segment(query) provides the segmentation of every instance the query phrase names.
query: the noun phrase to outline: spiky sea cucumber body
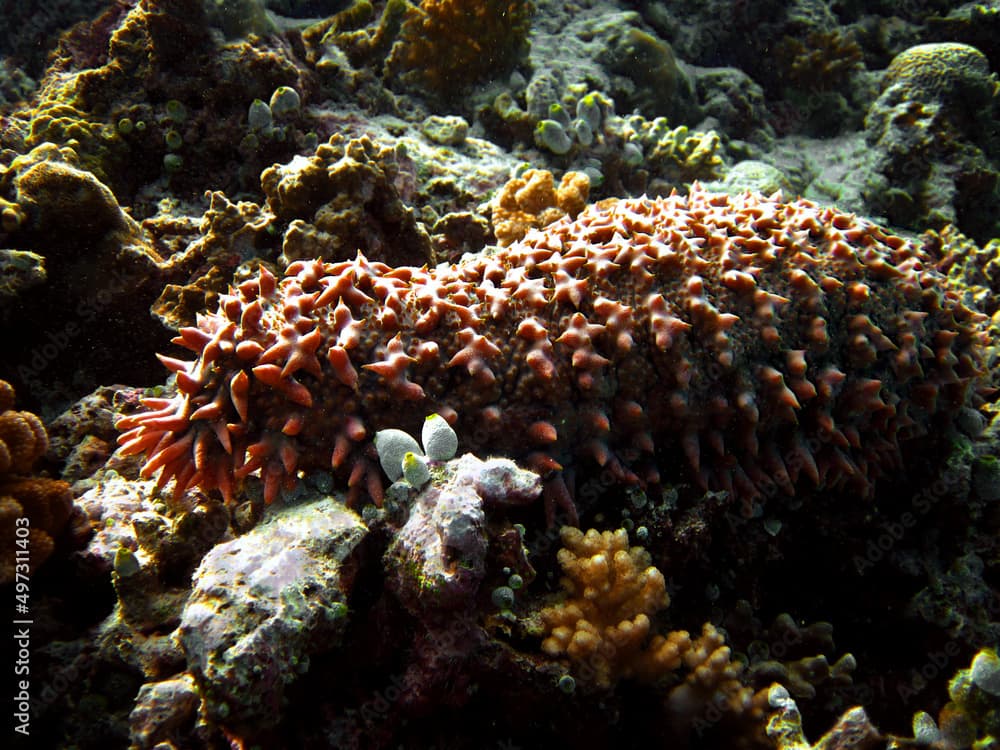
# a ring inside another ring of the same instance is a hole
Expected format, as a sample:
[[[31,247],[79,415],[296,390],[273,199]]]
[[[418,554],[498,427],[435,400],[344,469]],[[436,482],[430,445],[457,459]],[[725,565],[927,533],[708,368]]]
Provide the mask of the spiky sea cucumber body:
[[[952,417],[962,406],[976,403],[983,381],[984,316],[965,307],[917,246],[860,219],[806,201],[706,193],[695,185],[690,195],[603,201],[503,249],[432,269],[387,266],[362,257],[338,263],[295,262],[280,282],[266,270],[222,297],[218,312],[202,316],[174,340],[197,354],[194,362],[162,358],[177,375],[177,396],[146,401],[147,411],[120,419],[124,453],[146,453],[144,474],[232,494],[235,481],[259,469],[270,500],[302,470],[341,469],[350,487],[380,499],[382,482],[369,444],[377,429],[396,427],[416,433],[427,413],[438,412],[454,422],[465,451],[518,458],[548,476],[548,499],[571,509],[559,468],[573,460],[592,460],[626,482],[657,482],[660,473],[685,474],[706,489],[727,490],[745,504],[766,492],[795,493],[800,486],[852,486],[867,494],[876,479],[899,466],[901,443]]]

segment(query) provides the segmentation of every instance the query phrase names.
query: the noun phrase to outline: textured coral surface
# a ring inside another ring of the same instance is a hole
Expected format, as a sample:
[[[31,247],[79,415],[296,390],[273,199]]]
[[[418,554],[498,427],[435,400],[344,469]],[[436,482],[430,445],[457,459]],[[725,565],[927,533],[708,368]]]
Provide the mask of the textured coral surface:
[[[356,493],[365,488],[378,502],[382,481],[369,447],[375,431],[389,426],[415,431],[426,414],[437,411],[450,420],[472,451],[512,455],[547,475],[547,503],[573,510],[561,468],[576,459],[593,460],[622,481],[656,483],[662,471],[710,490],[729,490],[746,508],[763,495],[820,486],[870,493],[875,480],[899,468],[902,442],[947,425],[962,406],[978,402],[982,383],[985,316],[966,308],[917,246],[858,218],[805,201],[706,193],[696,186],[689,195],[604,201],[498,251],[434,269],[386,266],[359,256],[350,262],[294,262],[280,281],[265,269],[221,298],[220,306],[174,340],[196,354],[194,362],[162,357],[177,376],[177,395],[145,400],[146,411],[119,420],[124,453],[146,453],[145,476],[160,470],[160,484],[176,477],[180,489],[196,484],[232,496],[237,480],[259,470],[269,501],[302,470],[338,468]]]
[[[71,515],[72,497],[66,482],[45,477],[30,476],[33,468],[49,447],[48,437],[41,419],[28,411],[14,411],[15,393],[9,383],[0,379],[0,531],[4,535],[0,547],[0,586],[14,581],[16,572],[26,576],[29,569],[34,571],[51,556],[56,544],[55,540],[63,531]]]
[[[534,3],[518,0],[489,0],[474,3],[461,0],[427,0],[409,8],[400,33],[400,38],[387,64],[389,71],[403,71],[403,76],[430,93],[451,96],[470,84],[480,80],[505,75],[525,55],[531,18],[534,12]]]
[[[605,686],[621,677],[636,676],[647,679],[654,679],[679,668],[683,652],[690,647],[691,642],[688,632],[676,633],[665,639],[659,636],[649,649],[645,648],[652,637],[650,618],[670,602],[662,572],[651,565],[649,554],[640,547],[630,547],[626,530],[599,532],[591,528],[586,534],[574,527],[564,527],[561,532],[564,547],[557,556],[564,573],[562,584],[569,596],[565,602],[543,609],[541,615],[548,634],[542,645],[543,651],[552,656],[567,655],[576,663],[585,665],[594,671],[594,679]]]

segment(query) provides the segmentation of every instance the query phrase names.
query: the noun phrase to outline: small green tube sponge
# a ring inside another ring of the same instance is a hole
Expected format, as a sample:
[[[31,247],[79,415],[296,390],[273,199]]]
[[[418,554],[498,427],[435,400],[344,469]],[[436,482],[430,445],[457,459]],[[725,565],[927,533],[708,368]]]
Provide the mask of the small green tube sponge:
[[[430,472],[427,463],[427,458],[410,451],[405,454],[402,461],[402,475],[406,482],[416,488],[420,488],[430,480]]]

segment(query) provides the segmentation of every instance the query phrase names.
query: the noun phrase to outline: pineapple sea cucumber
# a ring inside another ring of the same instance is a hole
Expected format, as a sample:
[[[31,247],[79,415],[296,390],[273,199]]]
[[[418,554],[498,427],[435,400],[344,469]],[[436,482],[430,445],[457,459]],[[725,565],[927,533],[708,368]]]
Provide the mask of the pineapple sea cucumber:
[[[985,394],[985,316],[966,307],[918,245],[835,209],[773,196],[711,194],[695,185],[688,196],[605,200],[502,249],[436,268],[390,267],[361,256],[344,262],[296,261],[280,281],[266,269],[221,297],[218,312],[203,315],[173,341],[195,353],[194,361],[161,357],[176,376],[176,396],[144,400],[146,410],[120,419],[122,452],[146,454],[144,477],[159,471],[159,484],[175,479],[178,491],[196,485],[232,498],[239,480],[258,471],[270,502],[303,471],[334,469],[352,490],[381,501],[382,478],[370,443],[377,430],[392,427],[417,432],[427,413],[445,415],[473,453],[511,456],[546,476],[547,509],[559,506],[575,517],[564,466],[595,461],[624,482],[656,484],[662,475],[729,493],[746,508],[765,492],[840,487],[870,494],[875,480],[900,467],[902,442],[947,425],[964,406],[978,406]]]

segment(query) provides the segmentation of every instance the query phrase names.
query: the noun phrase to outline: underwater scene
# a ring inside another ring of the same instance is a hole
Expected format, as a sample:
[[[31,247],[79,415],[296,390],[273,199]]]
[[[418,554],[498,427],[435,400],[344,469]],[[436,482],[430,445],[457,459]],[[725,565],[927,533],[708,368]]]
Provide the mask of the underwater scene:
[[[1000,727],[1000,2],[913,0],[4,0],[0,7],[0,603],[5,694],[1,747],[70,750],[583,750],[613,748],[680,750],[998,750]]]

